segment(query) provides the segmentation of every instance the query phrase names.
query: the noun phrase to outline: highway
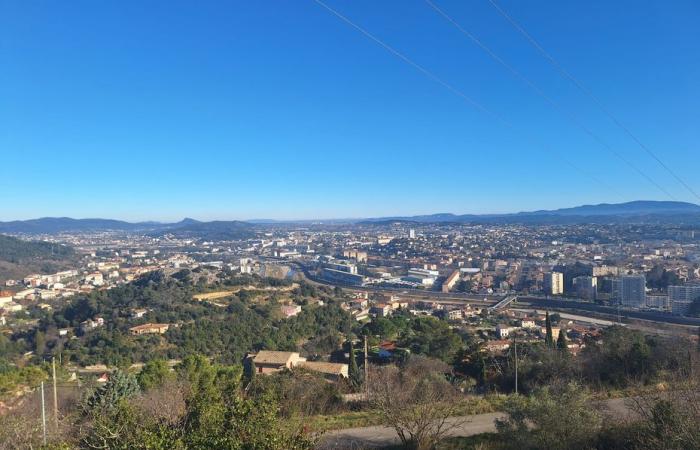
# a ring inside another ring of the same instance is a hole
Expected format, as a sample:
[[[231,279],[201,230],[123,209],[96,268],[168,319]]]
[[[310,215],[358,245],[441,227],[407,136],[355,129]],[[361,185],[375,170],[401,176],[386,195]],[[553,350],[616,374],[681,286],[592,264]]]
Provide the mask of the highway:
[[[345,289],[360,290],[379,293],[390,293],[399,295],[404,298],[423,299],[428,299],[437,303],[454,304],[470,303],[478,306],[493,306],[504,299],[499,296],[492,296],[451,293],[405,288],[395,288],[372,285],[360,286],[346,285],[328,282],[310,273],[309,268],[297,261],[278,260],[277,262],[294,266],[309,280],[322,285],[337,286]],[[516,304],[520,307],[529,307],[540,309],[596,313],[617,319],[618,315],[618,308],[570,298],[555,298],[531,295],[523,296],[518,295]],[[700,318],[683,317],[662,312],[625,309],[620,308],[619,315],[621,319],[629,319],[663,323],[688,327],[700,327]]]

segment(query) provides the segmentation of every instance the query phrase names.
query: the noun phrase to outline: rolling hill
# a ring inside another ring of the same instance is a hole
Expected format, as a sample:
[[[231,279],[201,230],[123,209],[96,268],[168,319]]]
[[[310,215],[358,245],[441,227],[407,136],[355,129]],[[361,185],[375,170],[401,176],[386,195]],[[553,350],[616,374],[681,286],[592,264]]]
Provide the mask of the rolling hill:
[[[204,222],[189,218],[174,223],[144,222],[133,223],[118,220],[100,219],[44,218],[20,221],[0,222],[0,233],[49,234],[64,232],[99,231],[110,231],[140,232],[153,236],[162,236],[169,235],[180,238],[219,240],[233,240],[254,238],[256,229],[275,224],[343,223],[376,224],[397,222],[436,223],[484,223],[563,224],[586,223],[670,223],[682,225],[700,225],[700,205],[691,203],[672,201],[632,201],[627,203],[587,205],[551,210],[542,210],[504,214],[464,214],[440,213],[425,215],[384,217],[361,219],[312,220],[284,221],[272,220],[236,221],[216,221]]]
[[[78,257],[72,247],[41,241],[27,241],[0,234],[0,282],[10,279],[21,278],[35,272],[49,273],[65,269],[71,268]]]
[[[222,221],[200,222],[189,219],[185,219],[186,223],[178,226],[174,226],[154,231],[148,234],[155,237],[165,236],[171,236],[175,238],[213,240],[238,240],[247,239],[255,237],[255,229],[253,225],[246,222],[238,221]]]

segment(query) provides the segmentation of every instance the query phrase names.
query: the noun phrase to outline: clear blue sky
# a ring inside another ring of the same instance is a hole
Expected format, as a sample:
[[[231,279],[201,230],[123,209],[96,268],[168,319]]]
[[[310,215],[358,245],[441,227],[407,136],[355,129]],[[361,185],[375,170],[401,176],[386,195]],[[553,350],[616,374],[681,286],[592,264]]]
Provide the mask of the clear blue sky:
[[[311,0],[283,1],[47,1],[1,0],[0,5],[0,220],[58,216],[170,220],[188,216],[200,219],[297,218],[357,217],[440,212],[470,213],[505,212],[628,200],[669,198],[594,141],[483,52],[422,1],[326,0],[329,5],[516,126],[514,130],[503,126],[357,32]],[[502,0],[498,2],[692,187],[700,192],[700,57],[700,4],[696,1],[586,1]],[[583,95],[567,82],[484,0],[434,0],[438,5],[556,100],[679,200],[697,200],[620,131]],[[602,186],[568,166],[545,147],[554,149],[611,187]]]

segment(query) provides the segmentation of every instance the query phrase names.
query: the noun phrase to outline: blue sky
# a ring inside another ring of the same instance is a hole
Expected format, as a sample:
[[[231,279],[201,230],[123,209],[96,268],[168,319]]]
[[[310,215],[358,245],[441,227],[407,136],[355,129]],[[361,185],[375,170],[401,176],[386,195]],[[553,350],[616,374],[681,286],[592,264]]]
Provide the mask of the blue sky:
[[[671,199],[576,126],[456,30],[423,1],[325,0],[328,5],[512,124],[509,128],[481,112],[338,19],[312,0],[247,2],[189,1],[43,1],[5,0],[0,3],[0,220],[55,216],[172,220],[187,216],[202,219],[301,218],[357,217],[442,212],[469,213],[505,212],[639,199]],[[663,1],[502,1],[498,2],[695,191],[700,191],[700,112],[700,26],[700,3],[693,0]],[[589,129],[679,200],[698,201],[616,127],[587,97],[561,77],[486,0],[433,1],[586,125]],[[563,163],[561,155],[601,183]]]

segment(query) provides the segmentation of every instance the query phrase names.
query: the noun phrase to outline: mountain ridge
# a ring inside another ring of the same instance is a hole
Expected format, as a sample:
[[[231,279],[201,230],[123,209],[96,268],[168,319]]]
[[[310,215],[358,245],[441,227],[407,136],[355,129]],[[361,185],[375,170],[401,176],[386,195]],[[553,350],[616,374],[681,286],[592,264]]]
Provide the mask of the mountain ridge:
[[[352,223],[367,224],[398,221],[424,223],[467,223],[471,222],[504,223],[558,223],[574,223],[588,220],[596,222],[613,221],[640,221],[645,222],[682,220],[700,224],[700,205],[686,202],[640,200],[621,203],[604,203],[547,210],[526,211],[498,214],[467,214],[439,213],[423,215],[378,217],[361,219],[293,220],[258,219],[247,221],[229,220],[201,221],[190,218],[185,218],[178,222],[171,223],[151,222],[129,222],[120,220],[95,218],[77,219],[66,217],[46,217],[35,219],[0,222],[0,233],[50,234],[59,232],[78,231],[140,231],[155,235],[170,234],[195,236],[199,234],[242,235],[249,235],[253,227],[276,224],[293,223]]]
[[[450,213],[441,213],[426,215],[385,217],[363,220],[362,223],[377,223],[391,221],[403,221],[423,223],[443,223],[448,222],[465,223],[469,222],[532,223],[572,223],[590,221],[596,222],[613,221],[632,221],[636,219],[643,222],[673,219],[687,219],[700,224],[700,205],[686,202],[637,200],[623,203],[604,203],[549,210],[523,211],[515,213],[493,214],[468,214],[458,215]]]

